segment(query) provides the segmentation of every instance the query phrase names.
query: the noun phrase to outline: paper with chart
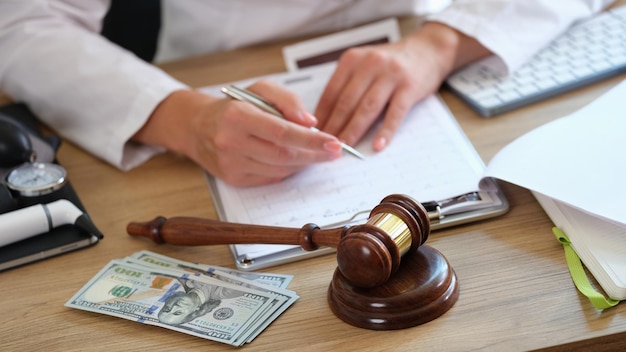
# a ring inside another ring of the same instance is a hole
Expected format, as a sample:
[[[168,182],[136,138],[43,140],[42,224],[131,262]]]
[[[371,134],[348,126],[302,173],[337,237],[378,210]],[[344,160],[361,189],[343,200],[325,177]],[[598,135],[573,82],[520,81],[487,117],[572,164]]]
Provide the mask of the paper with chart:
[[[231,186],[219,180],[215,180],[217,205],[223,221],[299,228],[307,223],[315,223],[321,226],[344,222],[356,213],[367,212],[389,194],[399,193],[409,195],[421,202],[444,199],[477,190],[484,168],[484,164],[446,107],[437,96],[432,96],[417,105],[411,110],[397,134],[386,149],[378,153],[372,151],[372,132],[355,147],[367,157],[365,161],[350,157],[344,157],[335,161],[313,165],[281,183],[259,187],[241,188]],[[310,111],[314,109],[335,64],[326,64],[294,72],[264,77],[276,81],[301,97]],[[254,256],[274,252],[285,246],[269,245],[238,245],[237,248],[245,248]],[[204,92],[218,96],[221,85],[203,88]],[[257,79],[235,83],[243,88]]]

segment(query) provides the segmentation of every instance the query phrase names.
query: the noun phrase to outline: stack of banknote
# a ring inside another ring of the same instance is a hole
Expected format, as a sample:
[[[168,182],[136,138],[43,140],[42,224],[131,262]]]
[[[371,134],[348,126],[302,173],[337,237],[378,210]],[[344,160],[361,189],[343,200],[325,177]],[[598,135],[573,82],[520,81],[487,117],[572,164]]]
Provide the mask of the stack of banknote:
[[[147,251],[140,251],[126,258],[112,260],[64,305],[68,307],[115,316],[147,324],[154,325],[204,338],[237,346],[249,343],[299,298],[295,292],[286,289],[293,277],[289,275],[236,271],[232,269],[182,261]]]

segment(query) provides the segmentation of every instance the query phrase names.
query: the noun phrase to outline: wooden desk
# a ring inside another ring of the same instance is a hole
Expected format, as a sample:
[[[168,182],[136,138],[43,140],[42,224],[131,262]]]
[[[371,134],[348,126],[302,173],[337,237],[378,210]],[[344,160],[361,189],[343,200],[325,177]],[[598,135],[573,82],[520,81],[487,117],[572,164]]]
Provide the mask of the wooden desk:
[[[370,331],[349,326],[335,317],[326,303],[327,288],[336,265],[333,255],[270,268],[263,271],[295,275],[290,287],[302,297],[263,333],[243,349],[268,351],[335,350],[404,351],[531,350],[535,349],[566,350],[584,347],[589,350],[613,350],[626,344],[626,304],[600,313],[574,288],[567,269],[562,248],[551,233],[552,224],[529,192],[516,186],[503,184],[512,206],[510,212],[500,218],[432,233],[428,243],[446,255],[458,276],[461,292],[457,304],[440,318],[419,327],[395,331]],[[127,173],[122,173],[67,142],[59,150],[59,160],[68,169],[69,177],[96,224],[105,235],[104,240],[94,247],[0,273],[0,351],[112,351],[116,350],[153,351],[234,351],[232,347],[179,333],[108,316],[66,308],[62,305],[110,260],[126,256],[138,250],[147,249],[180,259],[230,267],[234,266],[227,246],[199,247],[177,247],[157,244],[127,236],[124,228],[129,221],[152,219],[156,215],[172,216],[183,215],[216,218],[216,213],[201,170],[188,160],[172,154],[162,155]],[[485,161],[489,160],[497,150],[516,137],[546,122],[576,110],[626,77],[622,76],[492,119],[483,119],[445,90],[441,94]],[[172,75],[193,86],[201,86],[284,70],[279,44],[192,59],[162,66]],[[220,69],[210,68],[216,61],[221,64]]]

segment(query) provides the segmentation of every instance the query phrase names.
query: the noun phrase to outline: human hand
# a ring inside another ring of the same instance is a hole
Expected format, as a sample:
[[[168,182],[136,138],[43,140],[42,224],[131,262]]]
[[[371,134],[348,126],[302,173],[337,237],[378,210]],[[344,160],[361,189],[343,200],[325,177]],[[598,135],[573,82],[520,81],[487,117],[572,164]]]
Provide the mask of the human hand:
[[[383,121],[374,139],[373,150],[380,151],[389,143],[410,109],[415,103],[436,92],[447,76],[455,69],[469,62],[489,54],[488,50],[474,40],[445,25],[433,22],[426,24],[414,33],[397,42],[381,45],[358,47],[349,49],[343,54],[333,75],[329,81],[315,111],[315,115],[320,121],[319,128],[335,136],[349,145],[357,143],[382,114]]]
[[[317,123],[316,119],[306,111],[299,99],[284,89],[270,82],[261,81],[247,88],[272,103],[286,118],[282,119],[265,112],[249,103],[237,101],[229,98],[216,98],[192,91],[176,91],[159,106],[146,125],[135,137],[141,142],[156,145],[160,145],[188,156],[210,173],[228,183],[239,186],[250,186],[277,182],[296,173],[312,163],[334,160],[342,155],[341,144],[337,138],[327,133],[311,131],[309,128]]]

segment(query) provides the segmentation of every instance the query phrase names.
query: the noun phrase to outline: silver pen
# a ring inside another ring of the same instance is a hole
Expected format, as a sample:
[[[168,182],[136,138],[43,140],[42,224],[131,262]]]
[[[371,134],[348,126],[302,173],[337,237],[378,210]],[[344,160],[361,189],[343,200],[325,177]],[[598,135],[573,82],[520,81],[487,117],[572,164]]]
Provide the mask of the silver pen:
[[[272,104],[266,101],[261,97],[247,90],[238,87],[234,85],[229,85],[221,88],[221,91],[228,96],[234,99],[241,101],[248,102],[269,113],[284,119],[284,117],[281,112],[276,109]],[[358,151],[345,143],[341,142],[341,145],[343,150],[360,159],[364,159],[364,156]],[[316,127],[310,127],[310,130],[320,132]]]

